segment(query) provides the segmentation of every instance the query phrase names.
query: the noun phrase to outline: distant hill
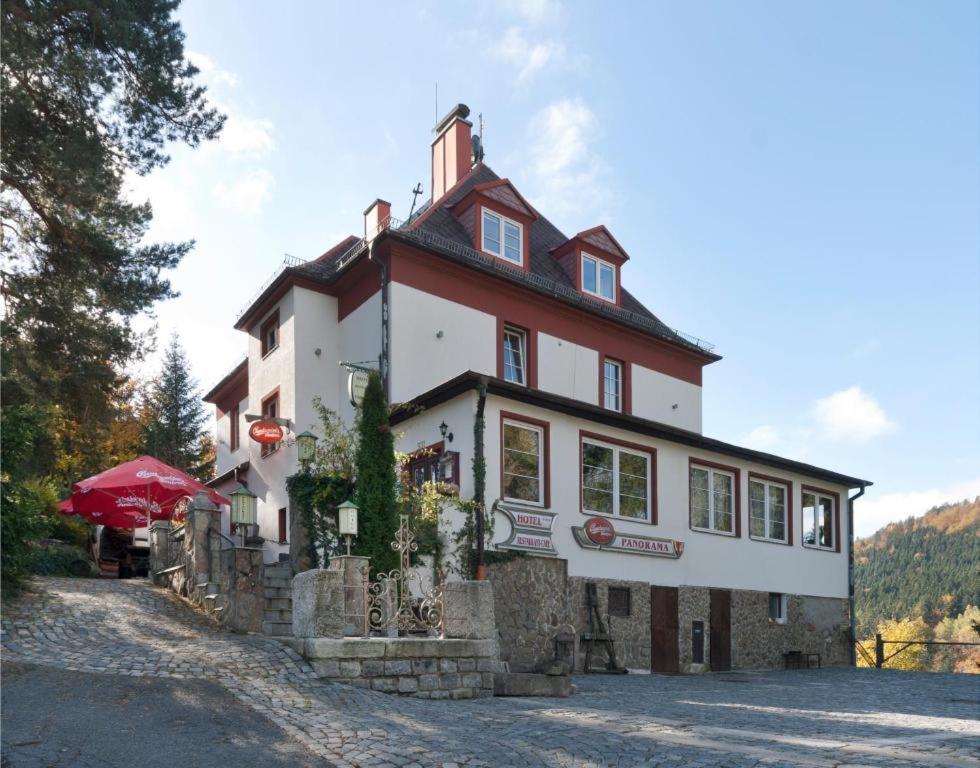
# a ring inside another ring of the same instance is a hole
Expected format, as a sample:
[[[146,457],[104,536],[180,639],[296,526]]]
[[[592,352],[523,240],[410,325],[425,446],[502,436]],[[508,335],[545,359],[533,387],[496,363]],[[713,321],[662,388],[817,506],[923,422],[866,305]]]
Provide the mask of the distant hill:
[[[871,536],[855,541],[855,587],[857,630],[858,637],[871,636],[880,620],[922,617],[931,626],[945,618],[958,616],[969,605],[977,605],[980,600],[980,496],[974,500],[942,505],[931,509],[923,516],[887,525]]]

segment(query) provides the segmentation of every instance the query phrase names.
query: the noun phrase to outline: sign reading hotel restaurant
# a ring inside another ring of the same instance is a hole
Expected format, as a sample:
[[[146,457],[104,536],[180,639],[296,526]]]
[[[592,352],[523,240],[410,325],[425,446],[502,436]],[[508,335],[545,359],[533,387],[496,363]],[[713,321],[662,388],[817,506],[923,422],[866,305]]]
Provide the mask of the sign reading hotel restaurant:
[[[583,527],[572,527],[575,540],[583,548],[611,551],[674,559],[680,558],[684,549],[684,542],[661,538],[616,532],[611,521],[600,517],[592,517],[587,520]]]
[[[274,444],[282,440],[284,435],[284,431],[280,425],[268,419],[261,419],[253,423],[249,430],[250,437],[257,442],[264,444]]]
[[[511,523],[511,533],[508,539],[495,545],[497,549],[522,551],[545,556],[553,556],[557,555],[552,539],[552,528],[556,513],[541,511],[534,511],[498,505],[497,510],[505,515]]]
[[[359,408],[363,400],[365,391],[367,387],[369,379],[369,373],[363,370],[356,369],[350,371],[348,379],[348,393],[349,399],[353,407]]]

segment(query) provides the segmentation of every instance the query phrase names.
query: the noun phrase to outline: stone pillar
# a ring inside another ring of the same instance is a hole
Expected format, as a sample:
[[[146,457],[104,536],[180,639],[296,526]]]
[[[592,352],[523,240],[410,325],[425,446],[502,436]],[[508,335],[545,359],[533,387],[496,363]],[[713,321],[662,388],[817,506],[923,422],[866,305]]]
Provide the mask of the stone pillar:
[[[300,573],[293,578],[292,587],[293,636],[301,638],[343,638],[346,623],[344,592],[344,574],[341,570],[313,569]]]
[[[250,632],[261,632],[265,606],[263,553],[262,549],[237,547],[222,550],[220,556],[224,596],[225,613],[222,617],[223,624],[235,630]]]
[[[300,573],[311,569],[313,565],[310,549],[311,545],[309,535],[297,505],[290,500],[291,508],[294,512],[289,517],[289,555],[295,572]]]
[[[188,593],[193,600],[203,598],[203,595],[197,596],[198,586],[211,582],[211,530],[220,530],[220,510],[208,497],[205,492],[200,491],[194,496],[186,514],[187,539],[186,544],[189,550]],[[216,551],[214,557],[220,556]]]
[[[365,580],[369,565],[369,558],[360,556],[352,556],[345,555],[332,558],[328,570],[341,572],[344,591],[344,636],[360,636],[364,632],[365,612]]]
[[[470,581],[448,582],[443,587],[443,636],[448,639],[496,639],[497,635],[494,613],[492,585],[490,581]]]
[[[164,520],[153,521],[149,530],[150,562],[150,575],[154,584],[158,586],[165,586],[168,580],[162,576],[158,577],[156,573],[174,565],[170,561],[170,551],[169,540],[170,522]]]

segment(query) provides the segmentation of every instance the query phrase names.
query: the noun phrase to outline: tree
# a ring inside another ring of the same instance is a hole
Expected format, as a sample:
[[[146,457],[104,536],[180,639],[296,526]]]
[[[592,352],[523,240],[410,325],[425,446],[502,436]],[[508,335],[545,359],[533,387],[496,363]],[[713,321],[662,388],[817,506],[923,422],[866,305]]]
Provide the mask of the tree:
[[[207,441],[202,441],[205,435],[206,412],[195,382],[190,374],[188,361],[176,334],[164,354],[160,373],[153,386],[146,405],[147,416],[143,439],[145,452],[176,468],[205,480],[210,479],[210,471],[203,451],[207,451]]]
[[[193,243],[143,243],[152,215],[149,204],[132,204],[122,195],[126,173],[144,174],[166,163],[165,142],[180,141],[194,146],[217,135],[225,119],[207,104],[204,89],[193,82],[197,71],[184,57],[182,30],[173,17],[178,0],[2,0],[0,118],[3,124],[0,190],[2,293],[6,314],[1,338],[6,354],[2,393],[4,409],[28,404],[53,406],[52,432],[34,457],[38,473],[55,473],[59,455],[72,457],[62,484],[103,467],[99,448],[114,414],[113,400],[124,380],[121,371],[136,355],[146,352],[147,339],[132,330],[130,320],[160,300],[175,295],[163,272],[177,264]]]
[[[370,558],[372,573],[386,572],[398,567],[399,561],[398,555],[390,546],[397,533],[399,521],[399,507],[396,483],[396,465],[393,436],[390,428],[388,409],[380,376],[377,372],[371,372],[360,409],[358,424],[358,443],[356,457],[356,502],[359,508],[359,534],[356,541],[356,553]]]

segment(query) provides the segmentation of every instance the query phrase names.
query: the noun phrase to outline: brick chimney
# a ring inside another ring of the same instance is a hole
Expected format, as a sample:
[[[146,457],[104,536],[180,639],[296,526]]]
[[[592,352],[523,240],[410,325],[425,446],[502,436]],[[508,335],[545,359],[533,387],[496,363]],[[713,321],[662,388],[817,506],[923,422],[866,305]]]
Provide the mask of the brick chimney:
[[[471,134],[472,124],[465,119],[469,114],[469,108],[463,104],[457,104],[434,128],[435,138],[432,144],[432,175],[431,186],[433,202],[437,201],[471,169]]]
[[[391,204],[379,198],[372,203],[364,212],[365,238],[370,241],[374,239],[381,230],[387,228],[391,214]]]

